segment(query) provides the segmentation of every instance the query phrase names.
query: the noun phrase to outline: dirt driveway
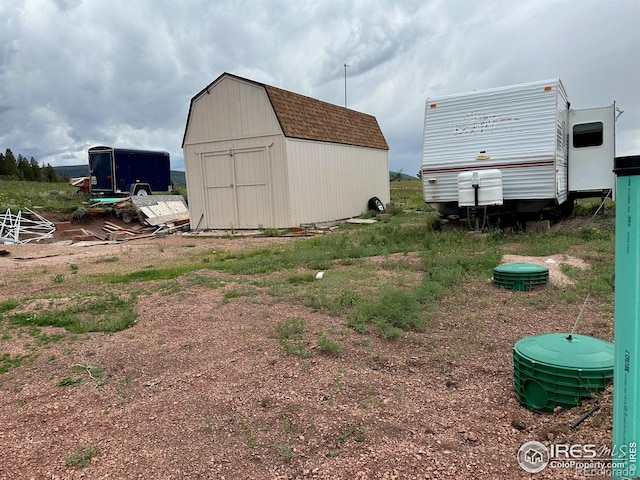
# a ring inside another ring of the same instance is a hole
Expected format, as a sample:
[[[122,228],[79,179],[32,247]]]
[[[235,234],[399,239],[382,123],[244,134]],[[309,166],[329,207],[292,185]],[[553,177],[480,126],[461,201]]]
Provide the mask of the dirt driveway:
[[[536,414],[520,406],[513,395],[512,345],[523,336],[570,329],[577,312],[553,303],[554,285],[526,293],[501,290],[486,282],[468,284],[463,297],[445,299],[429,333],[408,335],[396,343],[357,333],[346,326],[346,319],[313,312],[302,304],[281,303],[259,288],[250,296],[224,294],[242,290],[252,279],[240,275],[218,288],[195,282],[137,297],[138,321],[131,327],[118,333],[71,335],[33,348],[34,338],[4,322],[0,353],[12,357],[38,351],[0,375],[0,479],[199,479],[452,479],[585,478],[568,469],[548,469],[534,475],[524,472],[515,461],[519,446],[528,441],[611,444],[611,391],[600,396],[601,410],[574,430],[568,425],[595,403],[555,414]],[[286,238],[194,238],[175,235],[165,238],[96,246],[18,245],[5,247],[11,254],[0,258],[0,301],[34,295],[60,294],[52,278],[61,274],[71,283],[75,269],[89,282],[93,275],[111,271],[117,264],[102,260],[118,256],[131,268],[142,268],[195,252],[252,248],[269,243],[298,241]],[[286,355],[275,333],[275,326],[286,319],[305,319],[304,336],[311,348],[308,356]],[[586,309],[581,328],[610,340],[613,319],[599,311]],[[316,345],[324,332],[344,346],[340,355],[319,350]],[[43,327],[42,331],[53,336],[57,329]],[[385,278],[384,264],[380,264],[379,277]]]

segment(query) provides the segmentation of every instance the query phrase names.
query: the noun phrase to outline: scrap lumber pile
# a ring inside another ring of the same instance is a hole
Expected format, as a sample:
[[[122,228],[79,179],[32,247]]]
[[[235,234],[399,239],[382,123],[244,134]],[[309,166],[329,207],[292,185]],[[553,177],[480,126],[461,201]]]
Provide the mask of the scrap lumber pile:
[[[172,231],[189,227],[189,211],[182,195],[153,195],[149,196],[139,196],[131,197],[131,201],[138,213],[139,218],[143,224],[155,227],[157,227],[157,231]]]
[[[27,208],[26,210],[27,214],[24,216],[21,210],[16,214],[12,214],[9,208],[4,215],[0,216],[0,243],[13,243],[22,244],[49,238],[52,238],[55,229],[55,225],[38,214]]]
[[[150,195],[148,196],[134,196],[123,198],[113,198],[93,199],[88,209],[90,213],[101,212],[112,212],[126,223],[131,223],[136,217],[140,224],[146,227],[153,227],[154,232],[165,232],[170,233],[176,230],[189,229],[189,213],[188,208],[182,195]]]
[[[139,230],[122,227],[110,222],[104,222],[103,230],[107,233],[107,240],[128,241],[146,238],[151,238],[155,237],[155,233],[146,233]]]
[[[69,184],[74,187],[78,188],[78,193],[89,194],[90,192],[90,177],[80,176],[82,177],[73,177],[69,179]]]
[[[131,202],[129,197],[124,198],[101,198],[91,199],[89,203],[88,210],[91,213],[109,213],[111,212],[116,213],[117,216],[121,216],[122,211],[128,207],[131,207]]]

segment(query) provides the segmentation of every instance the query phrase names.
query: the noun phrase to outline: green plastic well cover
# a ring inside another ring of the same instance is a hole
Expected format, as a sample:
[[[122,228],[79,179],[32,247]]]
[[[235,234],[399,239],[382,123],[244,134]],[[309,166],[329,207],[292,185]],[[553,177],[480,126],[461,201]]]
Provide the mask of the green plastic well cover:
[[[578,371],[583,370],[605,370],[613,368],[614,358],[614,347],[613,343],[592,337],[583,335],[563,333],[553,333],[531,336],[521,339],[515,344],[514,349],[517,353],[529,360],[555,367],[569,369]]]
[[[526,291],[538,286],[547,284],[549,277],[549,271],[547,267],[529,263],[516,262],[499,265],[493,269],[493,280],[496,285],[505,288],[510,288],[517,291]]]
[[[518,262],[514,262],[500,265],[494,268],[494,272],[500,272],[498,273],[521,275],[534,274],[538,274],[548,272],[548,268],[546,267],[530,263]]]

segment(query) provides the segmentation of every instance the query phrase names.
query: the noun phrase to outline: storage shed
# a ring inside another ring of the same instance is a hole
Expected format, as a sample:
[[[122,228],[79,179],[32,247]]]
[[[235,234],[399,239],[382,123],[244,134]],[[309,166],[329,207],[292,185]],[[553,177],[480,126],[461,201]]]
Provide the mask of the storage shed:
[[[251,80],[224,73],[192,98],[183,140],[183,147],[191,229],[231,229],[283,228],[341,220],[367,212],[369,199],[376,196],[386,205],[389,201],[388,146],[375,117]]]

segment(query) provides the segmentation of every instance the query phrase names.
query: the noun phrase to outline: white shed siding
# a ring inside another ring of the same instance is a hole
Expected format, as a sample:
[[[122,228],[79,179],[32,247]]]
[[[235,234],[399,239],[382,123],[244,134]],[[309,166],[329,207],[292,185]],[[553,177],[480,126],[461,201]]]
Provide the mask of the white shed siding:
[[[284,137],[280,135],[211,142],[194,145],[185,145],[185,172],[188,189],[191,229],[260,228],[286,228],[291,226],[289,212],[289,202],[285,156]],[[217,159],[225,165],[217,170],[219,179],[209,178],[206,173],[212,171],[211,166],[206,163]],[[223,188],[216,189],[214,185],[221,185],[221,180],[228,180],[228,185],[234,184],[232,193],[226,196]],[[259,187],[263,178],[267,178],[264,187]],[[228,176],[224,172],[223,168],[228,168]],[[263,156],[257,152],[265,152]],[[203,220],[198,224],[203,214]],[[232,157],[230,151],[235,152]]]
[[[375,195],[386,205],[390,201],[389,194],[388,151],[369,148],[292,139],[287,139],[286,144],[288,163],[291,212],[292,225],[329,221],[357,216],[367,211],[367,201]]]
[[[424,193],[425,200],[430,203],[457,201],[457,175],[460,171],[494,168],[502,169],[503,178],[504,200],[559,198],[562,202],[566,197],[567,184],[566,173],[566,146],[564,138],[559,138],[558,132],[562,125],[567,123],[567,97],[561,82],[557,79],[427,99],[425,109],[422,162]],[[483,161],[475,158],[482,151],[491,157]]]
[[[185,138],[185,146],[199,143],[276,134],[280,134],[281,130],[265,91],[263,87],[247,82],[226,77],[219,81],[193,101]]]

